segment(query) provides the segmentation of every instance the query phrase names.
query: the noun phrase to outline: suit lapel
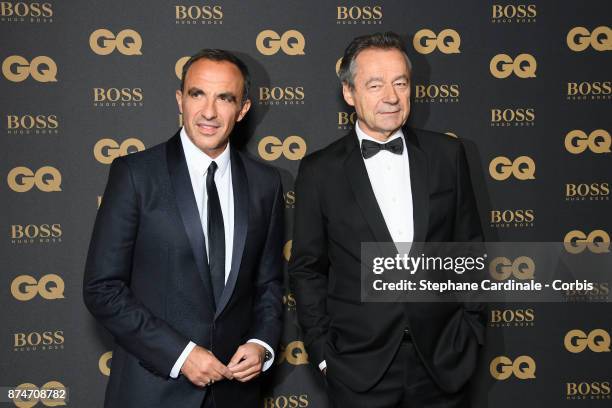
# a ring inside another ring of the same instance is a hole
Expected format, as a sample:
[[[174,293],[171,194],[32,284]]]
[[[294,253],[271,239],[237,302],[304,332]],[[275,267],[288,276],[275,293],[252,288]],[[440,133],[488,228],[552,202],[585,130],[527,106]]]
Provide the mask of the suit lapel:
[[[412,129],[404,126],[403,131],[409,159],[410,177],[413,206],[413,212],[414,234],[413,242],[425,242],[427,236],[427,232],[429,220],[429,178],[426,155],[420,148],[416,135]]]
[[[248,228],[249,202],[249,194],[247,177],[242,160],[239,153],[233,148],[231,150],[231,161],[232,183],[234,202],[234,233],[233,242],[232,263],[230,273],[216,311],[215,318],[217,318],[226,306],[234,290],[244,250]]]
[[[183,224],[184,228],[192,249],[196,265],[204,286],[206,298],[210,300],[212,309],[214,306],[214,299],[208,264],[209,263],[205,261],[207,257],[206,252],[205,240],[201,222],[182,146],[180,137],[180,133],[178,133],[166,143],[167,160],[171,183],[175,194],[176,202]]]
[[[358,205],[364,217],[367,222],[374,237],[376,242],[392,242],[393,240],[387,227],[384,218],[376,200],[359,147],[358,139],[354,129],[346,138],[347,155],[344,164],[345,175],[354,194]]]

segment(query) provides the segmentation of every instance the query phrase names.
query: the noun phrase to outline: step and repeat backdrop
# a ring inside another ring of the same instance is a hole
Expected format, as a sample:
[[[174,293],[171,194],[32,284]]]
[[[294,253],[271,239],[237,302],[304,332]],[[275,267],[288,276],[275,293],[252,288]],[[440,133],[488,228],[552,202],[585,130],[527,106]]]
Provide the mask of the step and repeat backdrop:
[[[206,47],[229,49],[239,54],[251,68],[253,108],[234,136],[234,143],[282,171],[287,222],[285,258],[290,257],[293,209],[299,199],[292,190],[300,159],[345,135],[354,125],[355,115],[343,101],[336,72],[345,47],[354,36],[377,31],[395,30],[406,39],[406,50],[413,63],[411,124],[462,139],[466,146],[483,226],[490,241],[566,242],[576,256],[607,256],[612,230],[612,208],[610,204],[612,105],[612,3],[608,1],[297,1],[89,1],[45,0],[41,1],[0,1],[0,75],[1,279],[0,387],[47,389],[62,387],[69,389],[68,407],[101,407],[112,362],[112,338],[86,311],[81,296],[84,262],[93,223],[113,159],[166,141],[182,125],[175,99],[181,68],[188,56]],[[601,284],[588,291],[568,290],[566,303],[492,304],[488,317],[488,338],[472,388],[474,407],[607,407],[612,401],[611,314],[609,285]],[[288,286],[284,294],[285,329],[274,367],[266,375],[263,408],[328,407],[322,377],[309,362],[296,317],[297,301]],[[506,259],[506,276],[525,277],[533,263]],[[57,400],[37,398],[6,403],[19,407],[58,406]]]

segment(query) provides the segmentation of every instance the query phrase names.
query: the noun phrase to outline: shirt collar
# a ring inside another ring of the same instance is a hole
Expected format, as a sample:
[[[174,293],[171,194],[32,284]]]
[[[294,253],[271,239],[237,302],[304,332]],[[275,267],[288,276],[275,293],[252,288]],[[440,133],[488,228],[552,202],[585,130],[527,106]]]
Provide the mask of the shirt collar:
[[[180,137],[188,167],[193,168],[199,174],[204,175],[213,159],[211,158],[196,146],[191,140],[187,134],[184,127],[180,130]],[[222,177],[227,169],[228,169],[230,161],[230,144],[228,143],[224,151],[217,157],[214,160],[217,164],[218,167],[217,174]]]
[[[364,139],[373,141],[377,143],[381,143],[380,141],[368,135],[360,128],[360,123],[358,119],[355,123],[355,130],[358,138],[359,144],[360,146],[363,139],[364,141]],[[403,132],[401,128],[401,127],[389,137],[385,143],[389,142],[397,138],[402,137],[403,137]]]

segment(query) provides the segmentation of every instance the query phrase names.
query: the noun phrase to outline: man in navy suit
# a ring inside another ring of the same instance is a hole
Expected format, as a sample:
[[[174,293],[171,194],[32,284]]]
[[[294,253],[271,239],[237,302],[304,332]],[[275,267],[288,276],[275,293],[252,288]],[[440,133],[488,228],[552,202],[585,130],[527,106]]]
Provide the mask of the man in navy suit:
[[[86,305],[99,322],[109,330],[116,340],[110,377],[106,393],[105,407],[259,407],[259,374],[272,364],[281,329],[283,211],[280,175],[275,169],[255,161],[231,146],[229,140],[235,123],[243,119],[250,107],[248,69],[239,58],[223,50],[205,49],[190,58],[184,67],[177,103],[183,116],[184,127],[168,141],[142,152],[118,158],[112,164],[102,204],[97,215],[86,264],[83,291]]]

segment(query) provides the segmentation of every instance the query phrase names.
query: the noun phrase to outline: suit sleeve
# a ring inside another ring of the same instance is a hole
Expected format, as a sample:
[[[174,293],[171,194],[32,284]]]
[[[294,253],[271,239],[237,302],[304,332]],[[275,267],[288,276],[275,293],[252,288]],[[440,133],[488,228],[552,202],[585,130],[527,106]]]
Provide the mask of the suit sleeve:
[[[484,235],[482,229],[471,180],[469,168],[463,143],[459,143],[456,160],[457,176],[457,198],[453,242],[459,242],[466,243],[470,242],[475,244],[470,248],[476,251],[481,255],[484,249],[484,245],[479,244],[484,241]],[[485,333],[486,329],[486,304],[478,302],[464,302],[464,308],[466,321],[474,333],[479,344],[484,344]]]
[[[190,340],[180,334],[164,321],[156,316],[135,297],[130,288],[130,283],[132,260],[138,229],[140,213],[138,199],[129,166],[123,158],[118,158],[112,163],[104,197],[96,218],[86,263],[83,285],[83,294],[85,305],[97,320],[110,331],[118,344],[138,359],[141,365],[158,375],[167,377],[176,361]]]
[[[250,331],[247,338],[256,339],[276,348],[280,338],[282,326],[282,250],[284,234],[284,203],[280,175],[277,171],[274,184],[276,186],[270,214],[269,223],[266,239],[260,258],[255,284],[255,290],[253,314],[253,318]]]
[[[289,278],[291,287],[295,294],[299,322],[303,331],[305,345],[309,355],[310,362],[316,366],[325,359],[324,350],[330,319],[327,312],[326,301],[328,290],[328,269],[329,265],[327,247],[327,235],[319,193],[312,163],[307,157],[301,163],[296,183],[296,204],[292,251],[289,267]]]

